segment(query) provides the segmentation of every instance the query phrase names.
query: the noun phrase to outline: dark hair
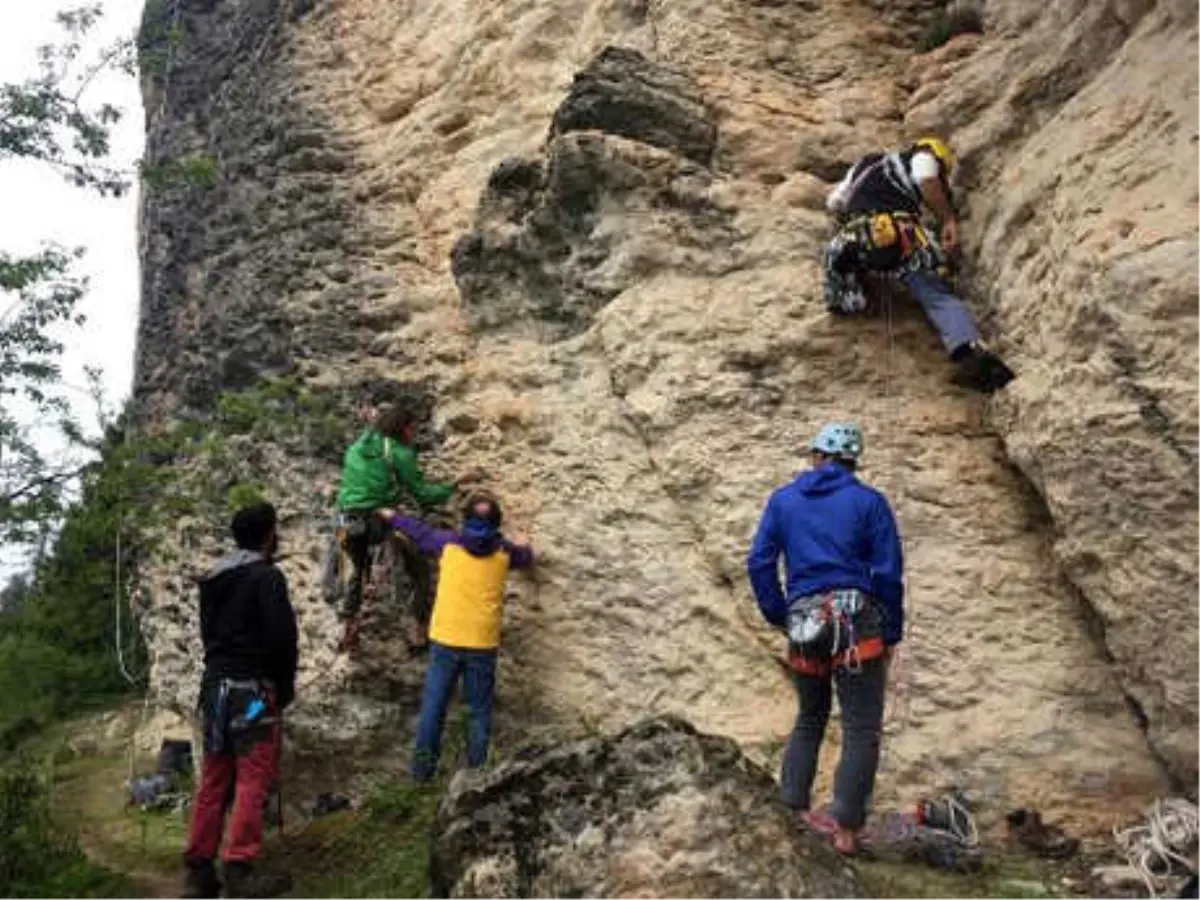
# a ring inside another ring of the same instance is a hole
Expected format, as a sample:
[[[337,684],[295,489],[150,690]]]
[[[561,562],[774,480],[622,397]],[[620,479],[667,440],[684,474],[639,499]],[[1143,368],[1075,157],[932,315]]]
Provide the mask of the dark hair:
[[[388,404],[380,407],[374,425],[375,430],[388,438],[401,438],[405,429],[409,426],[417,423],[418,419],[415,408],[408,404]]]
[[[244,507],[236,512],[231,523],[231,529],[236,545],[242,549],[256,551],[263,549],[268,537],[277,526],[277,516],[275,508],[270,503],[262,502]]]
[[[483,493],[474,493],[468,497],[463,509],[463,520],[474,518],[487,522],[497,529],[502,525],[502,512],[498,500],[489,494]]]
[[[828,454],[817,451],[813,451],[813,456],[820,459],[834,462],[842,466],[851,472],[855,472],[859,461],[847,457]]]

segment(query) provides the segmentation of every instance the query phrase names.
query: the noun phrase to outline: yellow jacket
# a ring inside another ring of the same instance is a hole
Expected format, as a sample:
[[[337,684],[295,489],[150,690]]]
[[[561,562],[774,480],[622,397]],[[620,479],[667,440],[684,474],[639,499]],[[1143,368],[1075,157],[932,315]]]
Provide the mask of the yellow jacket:
[[[468,649],[495,649],[499,644],[506,581],[510,563],[509,554],[502,549],[483,557],[472,556],[464,547],[449,543],[442,552],[438,585],[429,631],[430,639],[446,646]]]
[[[498,647],[507,576],[510,568],[529,568],[534,562],[530,547],[511,544],[492,528],[479,533],[472,522],[465,523],[462,533],[436,529],[414,519],[397,515],[392,521],[393,526],[406,533],[423,553],[440,555],[439,579],[429,631],[429,639],[446,646],[464,649],[494,649]]]

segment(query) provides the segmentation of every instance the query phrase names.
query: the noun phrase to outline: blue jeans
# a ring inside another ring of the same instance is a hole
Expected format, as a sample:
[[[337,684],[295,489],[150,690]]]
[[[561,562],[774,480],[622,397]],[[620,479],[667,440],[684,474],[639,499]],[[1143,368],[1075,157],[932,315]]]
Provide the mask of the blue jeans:
[[[953,294],[944,280],[934,273],[923,271],[911,271],[901,275],[900,280],[913,298],[922,308],[927,318],[937,331],[947,352],[951,354],[963,345],[979,340],[980,336],[970,313],[961,300]]]
[[[467,766],[474,768],[483,766],[487,759],[490,740],[497,651],[455,648],[431,641],[415,748],[410,769],[413,778],[422,781],[430,780],[436,772],[447,711],[460,674],[463,678],[464,698],[468,708],[467,747]]]

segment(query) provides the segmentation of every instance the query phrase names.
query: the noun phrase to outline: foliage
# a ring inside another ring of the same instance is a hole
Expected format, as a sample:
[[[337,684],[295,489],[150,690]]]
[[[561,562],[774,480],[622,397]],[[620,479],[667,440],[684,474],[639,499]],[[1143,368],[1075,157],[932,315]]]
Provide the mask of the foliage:
[[[283,377],[279,378],[264,378],[244,391],[223,393],[218,400],[215,430],[224,436],[247,435],[261,442],[284,443],[303,443],[312,455],[330,458],[335,461],[348,436],[346,419],[333,395],[306,389],[297,378]]]
[[[7,897],[84,896],[129,896],[129,886],[120,878],[88,862],[74,837],[59,827],[51,818],[47,784],[27,764],[22,763],[0,773],[0,855],[0,894]]]
[[[63,44],[39,48],[39,74],[23,82],[0,85],[0,161],[14,157],[44,162],[64,173],[74,185],[95,189],[103,195],[120,196],[130,187],[127,175],[104,164],[110,152],[109,129],[121,119],[121,111],[106,102],[90,107],[84,103],[87,88],[99,72],[114,65],[132,74],[132,41],[122,40],[105,49],[93,63],[81,66],[80,57],[83,39],[102,14],[99,5],[60,12],[56,18],[65,33]]]
[[[298,886],[297,895],[316,897],[425,897],[428,887],[429,835],[436,813],[440,784],[422,785],[404,779],[381,785],[372,793],[361,811],[336,814],[316,821],[281,848],[286,868],[292,872]]]
[[[78,499],[66,507],[56,540],[37,562],[23,586],[19,609],[0,617],[0,748],[9,747],[31,732],[68,713],[107,702],[131,688],[126,675],[136,678],[145,670],[145,651],[128,606],[127,590],[138,553],[148,547],[159,524],[178,508],[163,495],[170,473],[154,465],[154,450],[161,451],[162,441],[127,439],[125,425],[119,422],[112,425],[99,448],[99,458],[82,469]],[[122,659],[117,661],[118,614],[121,619]]]
[[[168,159],[152,165],[143,161],[139,166],[139,172],[143,182],[151,189],[160,189],[171,186],[184,185],[211,187],[216,184],[217,172],[215,159],[207,154],[195,154],[179,159]]]
[[[57,327],[82,324],[76,308],[87,284],[71,272],[82,251],[50,245],[30,256],[19,256],[0,250],[0,540],[23,545],[45,539],[60,516],[82,469],[75,448],[56,459],[48,459],[30,422],[59,423],[70,447],[81,434],[77,424],[67,419],[67,407],[60,394],[62,343],[53,336]],[[64,35],[60,44],[38,49],[38,74],[23,81],[0,84],[0,163],[23,160],[49,165],[72,183],[105,196],[122,196],[131,185],[128,175],[109,164],[111,128],[121,119],[121,112],[109,103],[89,104],[86,93],[98,73],[113,67],[132,73],[132,41],[120,40],[102,50],[96,58],[85,62],[82,42],[101,16],[98,5],[61,12],[56,17]]]
[[[956,36],[969,33],[979,34],[983,33],[983,18],[980,8],[973,3],[954,3],[938,13],[936,18],[928,25],[918,40],[917,49],[919,53],[926,53],[943,45]]]

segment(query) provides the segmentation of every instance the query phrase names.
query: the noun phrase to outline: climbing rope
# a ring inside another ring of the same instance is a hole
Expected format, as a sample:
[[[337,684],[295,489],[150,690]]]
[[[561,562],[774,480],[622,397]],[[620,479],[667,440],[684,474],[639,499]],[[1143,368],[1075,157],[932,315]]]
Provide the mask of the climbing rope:
[[[115,645],[118,667],[125,680],[133,687],[140,687],[140,682],[130,672],[125,662],[122,635],[122,629],[121,608],[122,604],[121,589],[121,529],[118,523],[115,542],[114,581],[114,615]]]
[[[948,820],[948,826],[947,831],[961,844],[966,847],[976,847],[979,842],[979,835],[973,816],[967,808],[954,793],[947,793],[941,799],[946,805]]]
[[[1190,873],[1197,873],[1197,842],[1200,835],[1200,813],[1194,803],[1182,798],[1157,799],[1147,812],[1145,823],[1120,830],[1114,828],[1114,839],[1125,855],[1129,864],[1143,880],[1152,897],[1157,897],[1164,886],[1164,880],[1173,874],[1173,863],[1182,866]]]

